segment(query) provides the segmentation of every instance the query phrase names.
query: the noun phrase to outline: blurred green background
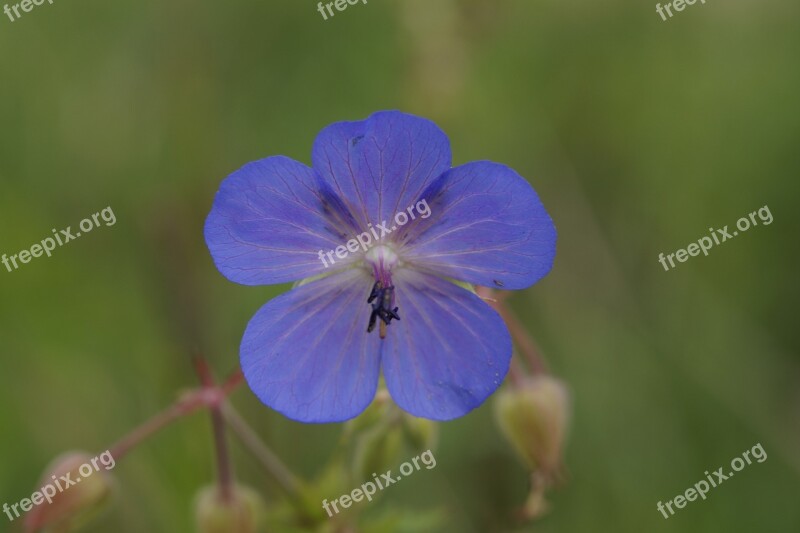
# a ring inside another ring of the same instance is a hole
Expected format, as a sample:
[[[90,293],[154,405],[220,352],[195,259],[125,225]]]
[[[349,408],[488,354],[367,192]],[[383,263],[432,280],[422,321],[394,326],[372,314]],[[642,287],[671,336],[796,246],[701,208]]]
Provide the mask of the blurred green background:
[[[259,306],[288,287],[251,288],[229,283],[216,271],[203,242],[202,224],[221,179],[246,162],[280,153],[308,163],[315,133],[333,121],[362,119],[377,109],[398,109],[432,118],[450,135],[456,164],[484,158],[509,164],[532,182],[559,229],[559,250],[553,272],[536,286],[512,297],[511,304],[542,347],[553,372],[568,383],[573,396],[573,419],[565,458],[570,481],[551,495],[552,511],[537,523],[517,526],[512,516],[526,496],[526,475],[493,421],[491,401],[467,417],[442,425],[435,470],[424,470],[368,506],[446,510],[448,532],[627,532],[800,532],[800,330],[797,326],[800,135],[799,3],[785,0],[697,3],[663,23],[651,1],[371,0],[324,21],[311,0],[80,2],[54,0],[13,22],[0,17],[0,251],[11,255],[109,205],[118,220],[10,273],[0,269],[0,504],[30,496],[46,463],[66,449],[99,452],[196,383],[189,356],[204,352],[221,376],[237,368],[240,334]],[[115,467],[119,490],[115,505],[87,532],[191,531],[191,499],[215,475],[209,417],[199,413],[165,430]],[[311,478],[328,459],[342,427],[295,424],[262,406],[245,387],[232,400],[296,474]],[[666,521],[655,508],[760,441],[768,456]],[[767,204],[775,218],[666,273],[656,260]],[[238,477],[273,501],[280,496],[252,460],[233,442]],[[0,516],[0,531],[16,531]]]

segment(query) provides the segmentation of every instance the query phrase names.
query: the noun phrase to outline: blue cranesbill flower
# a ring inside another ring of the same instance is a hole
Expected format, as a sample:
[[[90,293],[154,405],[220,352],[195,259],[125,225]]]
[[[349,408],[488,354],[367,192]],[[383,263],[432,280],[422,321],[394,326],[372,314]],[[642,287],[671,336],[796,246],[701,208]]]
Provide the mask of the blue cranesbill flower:
[[[550,272],[555,254],[556,232],[551,219],[531,186],[509,166],[481,160],[452,168],[449,139],[432,121],[395,111],[377,112],[363,121],[334,123],[321,131],[313,145],[311,167],[280,155],[247,164],[223,180],[205,225],[205,238],[216,266],[229,280],[246,285],[263,285],[297,281],[293,289],[265,304],[248,323],[240,348],[241,365],[248,384],[263,403],[293,419],[305,422],[339,422],[360,414],[374,398],[381,371],[394,402],[412,415],[443,421],[462,416],[478,406],[497,389],[508,370],[512,350],[510,336],[500,316],[471,289],[476,285],[509,290],[527,288]],[[341,255],[347,244],[368,233],[377,237],[367,246],[352,246]]]

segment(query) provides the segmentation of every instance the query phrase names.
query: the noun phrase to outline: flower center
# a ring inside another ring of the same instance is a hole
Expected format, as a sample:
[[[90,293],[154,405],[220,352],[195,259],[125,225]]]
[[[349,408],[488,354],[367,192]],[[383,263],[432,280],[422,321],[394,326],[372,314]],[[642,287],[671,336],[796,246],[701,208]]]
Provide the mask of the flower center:
[[[372,312],[370,316],[367,333],[374,329],[378,319],[380,319],[380,338],[384,339],[386,335],[386,327],[390,324],[392,319],[401,320],[397,312],[399,308],[394,306],[394,288],[391,277],[392,268],[398,263],[399,259],[396,253],[387,245],[378,245],[368,250],[364,257],[367,265],[371,267],[376,281],[366,302],[372,305]]]

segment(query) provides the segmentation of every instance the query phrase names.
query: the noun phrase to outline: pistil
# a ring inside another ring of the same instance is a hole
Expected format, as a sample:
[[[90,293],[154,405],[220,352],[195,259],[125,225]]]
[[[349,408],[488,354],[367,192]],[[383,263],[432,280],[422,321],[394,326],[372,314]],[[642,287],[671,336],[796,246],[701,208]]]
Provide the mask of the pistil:
[[[367,300],[372,306],[372,312],[370,316],[367,333],[372,332],[379,318],[380,320],[379,334],[382,340],[386,337],[387,326],[391,323],[392,319],[400,320],[398,313],[398,307],[394,306],[394,288],[391,277],[392,268],[398,263],[398,256],[392,249],[385,245],[379,245],[369,250],[365,255],[365,260],[372,269],[376,281]]]

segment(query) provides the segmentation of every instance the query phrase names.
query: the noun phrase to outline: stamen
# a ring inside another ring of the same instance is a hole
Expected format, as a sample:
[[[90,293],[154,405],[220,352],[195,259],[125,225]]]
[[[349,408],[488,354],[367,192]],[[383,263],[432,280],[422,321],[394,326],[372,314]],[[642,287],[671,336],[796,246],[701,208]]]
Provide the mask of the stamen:
[[[379,333],[381,340],[386,337],[387,326],[391,323],[392,319],[399,320],[398,307],[394,306],[394,286],[392,285],[391,274],[392,268],[398,263],[398,256],[391,248],[385,245],[379,245],[369,249],[364,258],[368,265],[372,267],[373,273],[376,281],[366,302],[372,305],[372,310],[369,321],[367,332],[373,331],[380,318]]]
[[[367,303],[372,303],[372,312],[370,316],[367,332],[373,331],[378,318],[381,320],[379,330],[381,339],[386,338],[386,326],[390,324],[392,319],[400,320],[398,313],[398,307],[392,307],[394,300],[394,286],[384,287],[380,281],[376,281],[368,298]]]

